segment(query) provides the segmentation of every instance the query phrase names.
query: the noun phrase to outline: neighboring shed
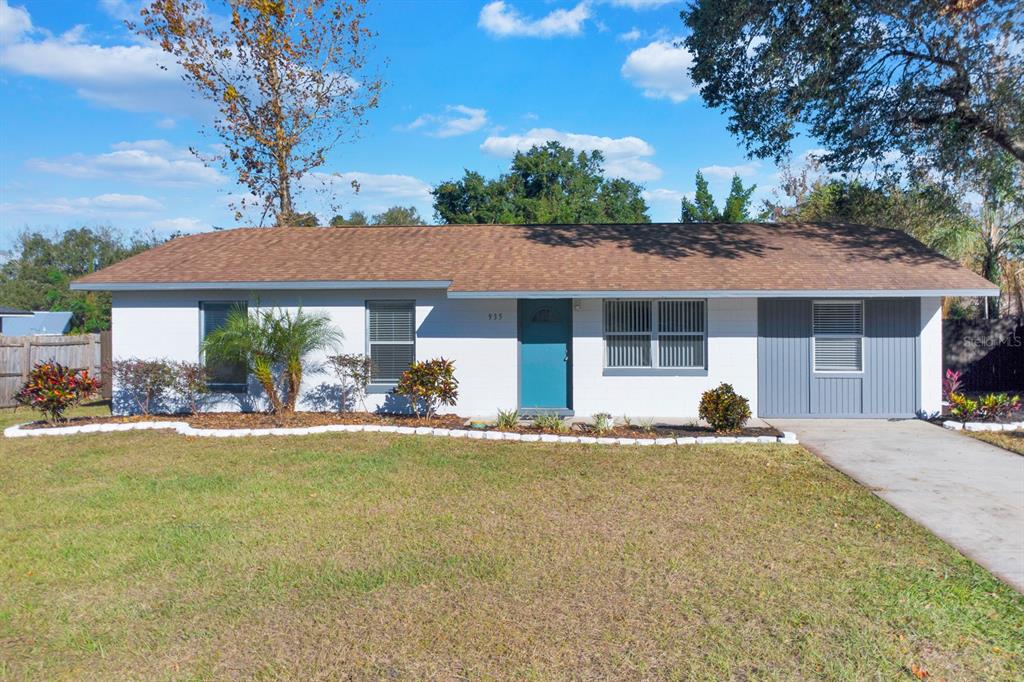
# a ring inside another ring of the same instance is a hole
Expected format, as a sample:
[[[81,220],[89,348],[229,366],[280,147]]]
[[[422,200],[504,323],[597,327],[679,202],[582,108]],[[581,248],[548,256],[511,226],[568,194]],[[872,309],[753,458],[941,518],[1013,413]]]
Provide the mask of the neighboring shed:
[[[10,315],[0,312],[4,320],[0,333],[9,336],[57,335],[66,334],[70,328],[73,313],[65,311],[44,311],[28,312],[17,315]]]
[[[4,329],[5,322],[9,322],[19,318],[31,317],[32,313],[31,311],[23,310],[10,307],[0,306],[0,334],[10,334],[10,332],[5,332]]]

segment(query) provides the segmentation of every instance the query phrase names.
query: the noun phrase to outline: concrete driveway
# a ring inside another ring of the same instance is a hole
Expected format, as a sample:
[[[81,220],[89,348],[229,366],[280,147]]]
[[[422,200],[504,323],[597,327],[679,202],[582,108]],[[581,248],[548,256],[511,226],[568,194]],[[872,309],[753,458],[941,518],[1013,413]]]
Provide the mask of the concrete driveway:
[[[769,419],[776,428],[795,432],[801,443],[829,464],[848,475],[1020,591],[1024,593],[1024,457],[960,434],[917,420],[895,420]]]

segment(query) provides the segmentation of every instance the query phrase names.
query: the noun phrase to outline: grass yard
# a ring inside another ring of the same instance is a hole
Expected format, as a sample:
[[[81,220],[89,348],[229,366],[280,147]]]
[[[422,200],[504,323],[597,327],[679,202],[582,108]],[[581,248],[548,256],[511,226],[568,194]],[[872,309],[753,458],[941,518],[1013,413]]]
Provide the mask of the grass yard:
[[[362,433],[283,438],[188,439],[172,434],[135,432],[0,441],[0,679],[425,678],[915,679],[912,670],[926,670],[930,680],[1017,679],[1024,668],[1024,598],[803,449],[778,445],[632,448],[467,441]],[[27,418],[3,412],[2,426]]]
[[[1008,432],[974,432],[962,431],[967,435],[1019,454],[1024,455],[1024,431]]]

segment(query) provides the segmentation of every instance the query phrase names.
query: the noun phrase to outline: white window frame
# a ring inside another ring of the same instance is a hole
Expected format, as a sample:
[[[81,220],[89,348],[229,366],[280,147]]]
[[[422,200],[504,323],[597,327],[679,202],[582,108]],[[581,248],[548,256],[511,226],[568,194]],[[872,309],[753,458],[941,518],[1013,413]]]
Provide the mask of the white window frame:
[[[695,298],[617,299],[603,299],[601,304],[603,343],[603,369],[608,370],[662,370],[683,371],[706,370],[708,366],[708,308],[707,299]],[[660,302],[694,302],[702,304],[703,316],[703,332],[659,332],[659,314]],[[608,324],[606,302],[645,302],[650,304],[651,328],[649,332],[609,332],[607,328]],[[700,336],[702,341],[702,353],[703,361],[702,365],[682,366],[661,366],[659,340],[661,336],[670,337],[687,337]],[[651,365],[609,365],[608,337],[620,336],[642,336],[649,336]]]
[[[372,363],[372,345],[407,345],[412,347],[412,357],[414,362],[416,358],[416,338],[417,334],[416,319],[416,301],[409,299],[366,299],[364,303],[365,316],[364,321],[365,326],[366,356]],[[410,341],[372,341],[371,336],[372,327],[370,321],[371,305],[383,303],[392,304],[405,304],[411,306],[413,323],[412,336]],[[390,389],[397,385],[398,380],[388,381],[376,380],[371,379],[370,387]]]
[[[863,375],[866,367],[865,338],[865,308],[863,299],[856,300],[846,299],[817,299],[812,301],[810,326],[812,370],[814,374]],[[817,366],[816,341],[819,336],[823,338],[858,338],[860,342],[860,370],[819,369]],[[819,334],[815,332],[814,323],[814,306],[821,304],[851,304],[856,302],[860,307],[860,331],[859,335],[849,334],[823,333]]]

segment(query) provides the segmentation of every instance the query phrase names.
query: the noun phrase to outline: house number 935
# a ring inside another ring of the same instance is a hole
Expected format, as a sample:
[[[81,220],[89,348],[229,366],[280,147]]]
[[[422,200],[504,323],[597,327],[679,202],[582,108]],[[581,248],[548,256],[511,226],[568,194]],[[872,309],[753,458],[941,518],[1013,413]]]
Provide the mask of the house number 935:
[[[503,313],[499,312],[492,312],[488,314],[488,320],[493,321],[499,321],[503,319]]]

